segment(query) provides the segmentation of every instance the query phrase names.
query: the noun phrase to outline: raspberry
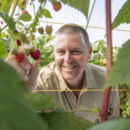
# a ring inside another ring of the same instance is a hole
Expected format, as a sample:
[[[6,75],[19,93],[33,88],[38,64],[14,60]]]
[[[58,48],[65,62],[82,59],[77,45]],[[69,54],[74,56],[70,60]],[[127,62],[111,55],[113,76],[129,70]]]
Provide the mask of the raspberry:
[[[41,34],[45,33],[44,32],[44,30],[41,26],[39,29],[38,27],[38,32]]]
[[[36,50],[32,50],[30,54],[31,56],[34,60],[38,60],[39,59],[41,54],[39,49],[34,49]]]
[[[25,57],[25,54],[22,52],[20,52],[14,56],[15,59],[18,63],[22,63]]]
[[[122,102],[124,102],[124,99],[122,99]]]
[[[41,3],[43,3],[45,1],[43,0],[37,0]]]
[[[26,1],[25,0],[21,0],[20,4],[23,5],[24,5]]]
[[[24,14],[29,13],[27,11],[23,11],[22,14]]]
[[[17,45],[20,46],[21,46],[21,42],[18,38],[17,40]]]
[[[126,108],[127,107],[122,108],[125,110]]]
[[[51,34],[52,32],[52,27],[51,26],[47,26],[46,29],[47,34]]]
[[[59,1],[57,1],[53,4],[53,8],[55,11],[59,11],[60,10],[62,5],[61,4]]]
[[[31,34],[30,37],[31,40],[34,40],[35,39],[35,35],[33,34]]]
[[[126,98],[128,99],[130,97],[127,96]]]
[[[24,42],[26,42],[27,38],[25,34],[22,34],[19,36],[21,41]]]

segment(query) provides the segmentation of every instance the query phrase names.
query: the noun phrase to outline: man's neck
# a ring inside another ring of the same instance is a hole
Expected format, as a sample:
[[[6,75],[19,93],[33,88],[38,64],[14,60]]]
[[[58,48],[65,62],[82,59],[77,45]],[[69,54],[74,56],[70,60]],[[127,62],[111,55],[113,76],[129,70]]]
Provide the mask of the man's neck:
[[[81,88],[82,89],[84,77],[84,74],[83,74],[80,79],[76,80],[77,79],[70,81],[66,81],[70,89],[71,89],[77,98],[78,99],[80,92]],[[77,91],[78,89],[80,91]],[[74,91],[73,91],[73,90],[74,90]],[[76,90],[76,91],[75,91],[75,90]]]

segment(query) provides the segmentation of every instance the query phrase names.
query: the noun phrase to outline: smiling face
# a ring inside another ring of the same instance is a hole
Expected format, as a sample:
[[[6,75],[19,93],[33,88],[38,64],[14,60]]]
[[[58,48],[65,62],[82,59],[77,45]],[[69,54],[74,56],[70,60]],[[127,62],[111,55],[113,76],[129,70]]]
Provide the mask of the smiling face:
[[[87,63],[91,56],[91,47],[90,47],[87,52],[87,47],[85,43],[84,42],[82,35],[77,34],[69,35],[62,34],[58,34],[55,39],[54,52],[56,65],[58,69],[58,70],[65,80],[69,82],[72,81],[78,81],[83,78],[83,73],[86,67]]]

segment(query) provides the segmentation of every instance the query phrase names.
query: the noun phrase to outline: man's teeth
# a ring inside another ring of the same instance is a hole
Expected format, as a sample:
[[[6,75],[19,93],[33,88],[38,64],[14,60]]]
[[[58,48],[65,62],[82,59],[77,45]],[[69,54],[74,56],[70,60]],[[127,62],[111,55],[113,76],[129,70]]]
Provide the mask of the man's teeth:
[[[76,66],[75,64],[74,66],[66,67],[64,65],[64,68],[69,69],[75,68]]]

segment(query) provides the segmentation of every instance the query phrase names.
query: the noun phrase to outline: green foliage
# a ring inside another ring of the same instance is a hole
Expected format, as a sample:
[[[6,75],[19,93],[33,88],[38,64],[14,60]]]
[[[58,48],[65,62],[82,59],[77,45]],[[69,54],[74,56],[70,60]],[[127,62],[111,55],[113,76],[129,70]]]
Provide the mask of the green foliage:
[[[40,12],[40,16],[39,16],[41,19],[43,14],[46,18],[52,18],[51,14],[50,14],[49,10],[48,10],[44,8],[44,10],[43,8]]]
[[[105,130],[103,129],[108,130],[117,130],[115,129],[120,130],[129,130],[130,126],[130,118],[126,118],[128,119],[113,121],[109,121],[104,123],[98,124],[100,125],[95,125],[95,126],[89,129],[90,130]]]
[[[67,5],[75,8],[76,9],[77,9],[83,13],[86,17],[87,19],[88,17],[89,4],[90,0],[79,0],[81,1],[77,0],[59,0],[61,1],[65,4],[67,4]],[[49,0],[52,4],[55,4],[53,3],[57,1],[55,0]]]
[[[130,23],[130,0],[127,0],[123,6],[120,10],[118,14],[114,20],[113,24],[112,25],[112,29],[116,28],[117,27],[122,23],[128,23],[126,24]]]
[[[1,5],[0,10],[5,11],[3,12],[9,13],[9,11],[11,7],[12,3],[14,0],[3,0],[5,1],[1,0],[2,4],[2,7]]]
[[[12,130],[16,129],[18,130],[29,129],[33,130],[40,129],[38,130],[48,129],[48,127],[46,123],[42,121],[38,115],[36,114],[34,110],[31,106],[27,100],[25,100],[25,95],[30,94],[25,86],[24,82],[22,80],[15,70],[1,60],[0,61],[0,100],[0,115],[1,113],[3,118],[0,118],[0,122],[2,122],[6,126],[0,125],[0,128],[1,130],[6,128]]]
[[[65,109],[60,107],[60,106],[55,104],[52,100],[53,96],[34,93],[35,94],[31,94],[27,89],[24,82],[23,81],[17,73],[12,67],[8,65],[0,59],[0,84],[1,82],[0,89],[0,129],[14,130],[15,129],[21,130],[26,129],[37,130],[35,129],[44,130],[58,130],[62,129],[64,130],[68,130],[69,126],[71,126],[71,130],[79,130],[86,129],[90,128],[93,124],[91,122],[73,115],[70,116],[69,112]],[[44,113],[48,111],[43,111],[44,110],[45,110],[48,109],[52,111],[48,113]],[[39,110],[37,111],[40,113],[36,113],[35,110]],[[78,122],[81,126],[77,125]],[[78,128],[74,127],[78,126]],[[38,111],[40,110],[42,110],[42,111]]]
[[[5,40],[1,39],[0,40],[0,57],[4,59],[7,57],[8,53],[9,52],[5,52],[4,48],[4,44]]]
[[[130,40],[129,40],[124,44],[123,45],[123,46],[118,55],[117,56],[117,60],[114,64],[111,70],[110,75],[105,86],[107,87],[108,86],[113,86],[117,84],[121,84],[122,85],[128,83],[126,84],[130,84],[130,79],[129,81],[130,73],[130,68],[129,70],[130,62],[130,50],[129,52],[130,44]],[[128,86],[129,88],[130,90],[130,86]]]
[[[27,13],[20,15],[19,21],[20,20],[21,20],[25,22],[26,22],[30,21],[32,17],[31,16],[29,13]]]
[[[13,42],[14,44],[14,40],[11,38],[9,38],[9,39],[5,41],[4,46],[4,50],[7,51],[11,50],[14,46]]]
[[[68,110],[62,109],[60,109],[53,112],[49,113],[42,113],[40,114],[42,118],[43,118],[48,121],[50,128],[50,130],[62,130],[60,129],[64,130],[68,130],[69,126],[70,119],[69,114],[67,111]]]
[[[5,24],[6,22],[10,30],[15,30],[16,29],[14,21],[12,19],[6,12],[0,11],[0,15],[5,22]]]

